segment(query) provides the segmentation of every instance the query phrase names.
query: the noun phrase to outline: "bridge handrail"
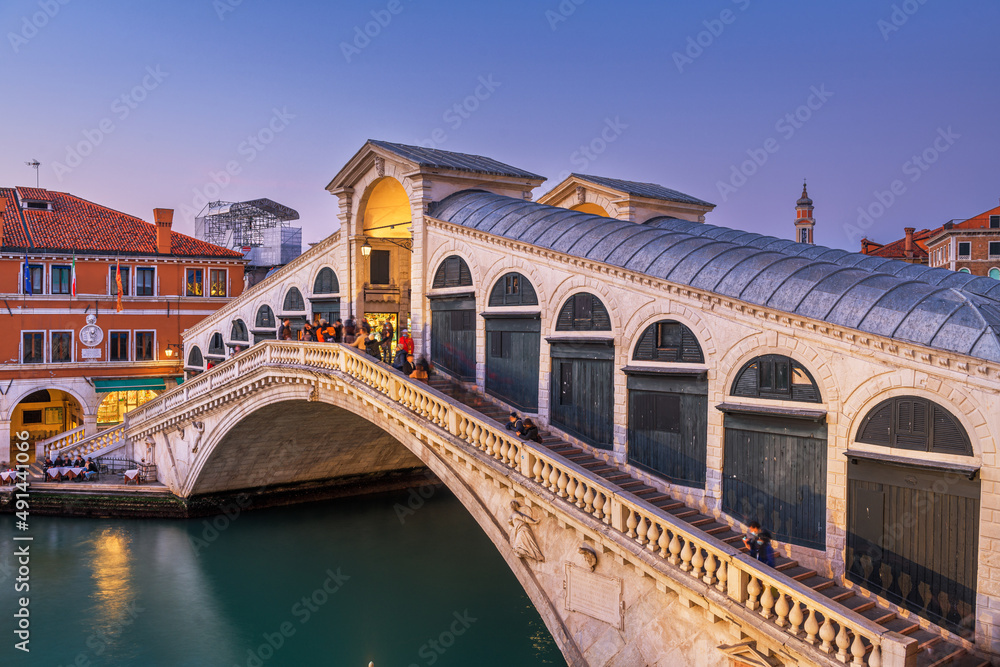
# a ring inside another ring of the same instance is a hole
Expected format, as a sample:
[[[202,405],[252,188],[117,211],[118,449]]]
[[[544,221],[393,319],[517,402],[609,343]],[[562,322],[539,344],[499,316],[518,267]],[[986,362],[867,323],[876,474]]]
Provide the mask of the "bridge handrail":
[[[787,633],[854,667],[907,667],[912,664],[917,641],[890,631],[778,571],[766,568],[735,548],[669,514],[600,477],[534,443],[523,441],[499,426],[468,413],[464,407],[426,384],[413,382],[394,369],[342,344],[266,341],[126,414],[126,424],[138,423],[267,365],[285,365],[343,372],[416,413],[504,465],[535,481],[556,495],[636,542],[665,564],[669,564],[717,590]]]
[[[85,426],[82,425],[71,430],[63,432],[47,439],[36,442],[35,448],[38,455],[42,456],[48,451],[54,451],[71,445],[83,439],[84,436]]]
[[[93,456],[101,454],[108,450],[114,449],[123,445],[126,441],[125,422],[114,427],[101,431],[93,435],[76,441],[58,448],[49,448],[47,455],[57,456],[68,453],[80,456]]]

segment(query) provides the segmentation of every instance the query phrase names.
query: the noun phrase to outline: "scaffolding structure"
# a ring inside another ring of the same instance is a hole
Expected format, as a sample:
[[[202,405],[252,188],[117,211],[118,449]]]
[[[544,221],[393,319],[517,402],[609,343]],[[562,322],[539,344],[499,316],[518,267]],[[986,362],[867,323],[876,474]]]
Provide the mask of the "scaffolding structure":
[[[267,234],[266,230],[290,228],[290,222],[299,219],[298,212],[288,207],[265,198],[242,202],[227,202],[221,201],[209,202],[195,220],[195,233],[196,237],[219,246],[235,249],[245,253],[254,248],[260,248],[273,242],[276,236],[284,244],[286,237],[290,239],[296,235],[282,232]],[[301,249],[301,234],[299,229],[298,239]]]

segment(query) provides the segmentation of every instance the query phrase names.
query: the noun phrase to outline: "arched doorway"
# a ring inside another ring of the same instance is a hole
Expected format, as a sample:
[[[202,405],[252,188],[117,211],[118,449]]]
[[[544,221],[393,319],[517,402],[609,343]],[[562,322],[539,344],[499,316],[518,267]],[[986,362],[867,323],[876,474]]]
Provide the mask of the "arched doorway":
[[[35,461],[35,447],[36,443],[59,435],[82,425],[84,421],[83,410],[77,399],[67,392],[56,389],[40,389],[25,396],[12,411],[10,425],[10,433],[28,432],[27,440],[31,446],[30,451],[31,461]],[[15,440],[12,436],[9,462],[13,461]]]
[[[360,292],[357,301],[359,318],[367,319],[375,332],[386,321],[392,323],[395,337],[401,328],[409,328],[411,259],[412,251],[412,216],[409,198],[402,184],[393,177],[384,177],[371,184],[362,202],[360,239],[355,244],[355,264]]]

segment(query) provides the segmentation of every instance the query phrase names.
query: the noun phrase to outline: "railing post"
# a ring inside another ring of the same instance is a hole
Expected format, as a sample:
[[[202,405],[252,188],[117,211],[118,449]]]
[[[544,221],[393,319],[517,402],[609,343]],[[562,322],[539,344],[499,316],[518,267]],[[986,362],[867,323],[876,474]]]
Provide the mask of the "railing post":
[[[626,521],[627,511],[617,496],[613,495],[610,498],[610,512],[612,528],[620,532],[626,532]]]
[[[534,477],[533,469],[536,458],[527,448],[528,447],[522,445],[520,449],[520,473],[529,479],[533,479]]]
[[[728,577],[727,582],[728,590],[728,594],[730,598],[742,604],[747,599],[750,576],[740,565],[741,565],[737,560],[733,559],[727,563],[727,569]]]
[[[299,361],[300,365],[305,365],[305,358],[306,348],[304,344],[299,347]]]
[[[919,641],[892,631],[884,635],[881,644],[882,667],[916,667],[919,650]]]
[[[400,384],[397,378],[390,376],[388,386],[388,395],[393,402],[399,402],[399,394]],[[449,418],[449,430],[452,434],[456,434],[451,424],[451,420],[454,419],[454,411],[453,411]]]
[[[448,432],[455,436],[459,436],[459,422],[461,416],[459,412],[450,406],[448,407],[447,422]],[[397,400],[395,396],[393,400]]]

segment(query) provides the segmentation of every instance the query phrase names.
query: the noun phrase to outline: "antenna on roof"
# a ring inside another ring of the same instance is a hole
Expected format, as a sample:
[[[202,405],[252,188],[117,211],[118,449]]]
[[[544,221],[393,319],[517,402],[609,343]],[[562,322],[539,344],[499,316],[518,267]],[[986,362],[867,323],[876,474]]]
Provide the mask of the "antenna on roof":
[[[26,165],[35,169],[36,173],[36,188],[40,187],[39,186],[39,176],[38,171],[41,164],[37,159],[33,159],[30,161],[25,162]]]

